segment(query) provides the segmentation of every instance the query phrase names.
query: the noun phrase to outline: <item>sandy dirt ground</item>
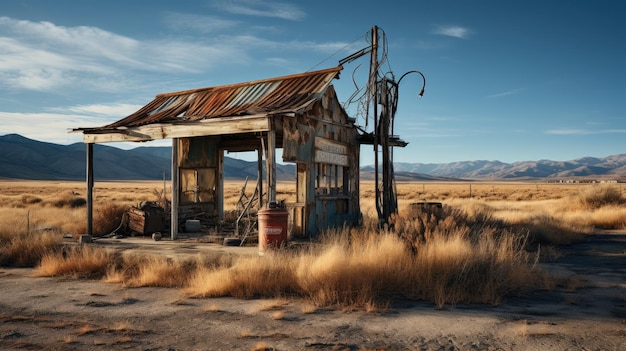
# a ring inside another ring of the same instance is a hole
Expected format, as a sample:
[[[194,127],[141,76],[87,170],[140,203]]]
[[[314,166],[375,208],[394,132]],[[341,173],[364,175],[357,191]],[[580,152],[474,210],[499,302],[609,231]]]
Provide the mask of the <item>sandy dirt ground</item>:
[[[571,278],[570,283],[550,291],[536,291],[523,296],[507,297],[500,306],[458,305],[438,309],[431,303],[416,301],[399,301],[387,310],[374,312],[311,308],[305,301],[279,300],[239,300],[231,298],[196,299],[187,298],[177,289],[155,288],[129,288],[92,280],[66,281],[54,278],[32,277],[32,269],[0,269],[0,350],[626,350],[626,232],[603,232],[589,237],[587,241],[563,249],[563,257],[542,266],[558,278]],[[187,245],[184,250],[193,251],[195,247]]]

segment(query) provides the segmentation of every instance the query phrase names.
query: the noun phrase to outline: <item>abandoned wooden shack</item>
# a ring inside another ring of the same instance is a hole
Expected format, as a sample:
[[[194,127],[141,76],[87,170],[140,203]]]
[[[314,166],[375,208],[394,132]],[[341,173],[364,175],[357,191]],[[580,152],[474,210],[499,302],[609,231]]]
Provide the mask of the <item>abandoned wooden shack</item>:
[[[87,146],[87,180],[88,234],[92,235],[93,187],[93,144],[97,143],[134,141],[142,142],[160,139],[172,139],[172,181],[170,230],[172,239],[176,239],[182,219],[189,213],[202,214],[217,221],[224,218],[224,152],[257,151],[259,177],[256,187],[261,197],[259,203],[263,206],[282,200],[276,198],[276,148],[282,148],[282,161],[296,163],[296,202],[287,203],[291,231],[290,235],[303,237],[314,236],[322,229],[339,226],[357,221],[360,217],[359,192],[359,142],[355,120],[349,117],[339,102],[331,82],[338,77],[342,66],[328,69],[243,83],[160,94],[136,112],[116,122],[98,128],[77,128],[72,131],[83,133],[83,139]],[[264,162],[266,171],[266,190],[262,179]]]

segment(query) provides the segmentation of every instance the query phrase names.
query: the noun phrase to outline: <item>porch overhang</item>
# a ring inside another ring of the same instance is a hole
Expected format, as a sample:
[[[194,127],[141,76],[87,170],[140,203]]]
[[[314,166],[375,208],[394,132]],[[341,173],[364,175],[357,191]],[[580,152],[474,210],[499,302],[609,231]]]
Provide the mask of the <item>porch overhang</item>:
[[[83,132],[83,142],[89,144],[111,142],[141,142],[164,139],[169,139],[189,137],[225,135],[246,133],[263,132],[271,130],[271,115],[264,114],[258,115],[214,118],[191,122],[165,123],[158,123],[132,127],[96,128],[82,128],[74,129],[70,132]]]

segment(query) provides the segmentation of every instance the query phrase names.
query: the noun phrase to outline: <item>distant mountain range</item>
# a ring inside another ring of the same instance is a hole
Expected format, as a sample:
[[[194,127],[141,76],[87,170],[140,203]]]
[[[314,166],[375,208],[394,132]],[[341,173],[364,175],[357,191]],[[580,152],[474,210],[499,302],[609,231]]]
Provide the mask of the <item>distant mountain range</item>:
[[[492,180],[566,179],[577,178],[608,179],[617,180],[626,178],[626,153],[600,158],[587,157],[569,161],[554,161],[546,160],[517,162],[509,164],[496,161],[469,161],[435,164],[409,163],[394,163],[397,180],[457,180],[461,179]],[[82,143],[63,145],[32,140],[17,134],[8,134],[0,137],[0,178],[44,180],[85,180],[86,146]],[[139,147],[129,150],[125,150],[96,143],[94,147],[94,175],[96,180],[149,180],[170,178],[171,147]],[[225,157],[224,170],[226,179],[257,179],[257,163]],[[290,180],[295,178],[295,164],[277,164],[277,177],[281,180]],[[366,166],[361,169],[361,179],[373,179],[373,166]]]
[[[546,160],[505,163],[498,161],[479,160],[436,164],[408,163],[393,163],[396,173],[402,172],[426,174],[435,177],[441,177],[465,179],[500,180],[560,179],[585,178],[600,180],[618,180],[626,178],[626,154],[619,154],[601,158],[587,157],[566,161],[558,161]]]

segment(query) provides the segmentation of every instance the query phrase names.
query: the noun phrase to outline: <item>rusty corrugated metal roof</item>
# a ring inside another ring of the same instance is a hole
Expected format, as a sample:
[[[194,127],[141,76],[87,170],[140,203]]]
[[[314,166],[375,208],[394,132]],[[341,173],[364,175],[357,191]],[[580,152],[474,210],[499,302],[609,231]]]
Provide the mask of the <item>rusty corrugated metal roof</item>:
[[[339,66],[334,68],[323,70],[244,83],[161,94],[157,95],[155,99],[134,113],[123,119],[101,128],[132,127],[155,123],[174,123],[180,121],[195,121],[210,118],[286,112],[295,112],[307,106],[320,96],[334,78],[338,75],[343,67]]]

